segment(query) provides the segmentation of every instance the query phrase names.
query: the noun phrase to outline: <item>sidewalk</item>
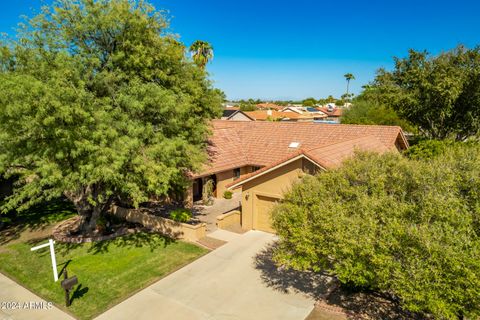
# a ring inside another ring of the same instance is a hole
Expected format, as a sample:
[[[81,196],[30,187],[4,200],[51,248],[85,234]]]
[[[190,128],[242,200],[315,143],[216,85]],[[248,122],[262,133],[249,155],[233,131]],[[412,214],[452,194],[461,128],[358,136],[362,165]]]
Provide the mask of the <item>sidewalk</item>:
[[[0,320],[27,319],[43,320],[52,319],[74,319],[74,318],[42,299],[16,283],[4,275],[0,273]]]

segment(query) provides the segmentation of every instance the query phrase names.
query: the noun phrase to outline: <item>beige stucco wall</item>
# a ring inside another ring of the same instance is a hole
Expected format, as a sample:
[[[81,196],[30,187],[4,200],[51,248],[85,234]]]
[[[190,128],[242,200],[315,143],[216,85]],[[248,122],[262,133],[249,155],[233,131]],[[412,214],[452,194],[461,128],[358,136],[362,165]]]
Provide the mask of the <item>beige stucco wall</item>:
[[[112,206],[111,214],[115,215],[130,222],[139,223],[148,229],[155,231],[174,239],[182,239],[188,241],[195,242],[205,237],[206,235],[206,224],[204,223],[193,225],[182,223],[145,213],[138,209],[128,209],[116,206]]]
[[[289,191],[293,183],[299,180],[304,174],[303,170],[312,167],[307,160],[299,159],[273,171],[265,174],[251,181],[245,183],[242,187],[242,229],[250,230],[254,228],[253,222],[254,200],[257,195],[265,196],[275,198],[282,199],[284,194]]]
[[[220,229],[224,229],[230,227],[230,226],[239,225],[241,224],[241,212],[236,210],[225,214],[220,215],[216,217],[217,222],[216,223],[218,228]]]
[[[234,171],[233,169],[225,171],[216,174],[217,182],[217,193],[216,197],[219,198],[223,198],[224,193],[227,189],[226,185],[234,181]],[[240,168],[240,177],[252,172],[252,167],[250,166],[245,166]],[[237,188],[230,191],[237,192],[239,192],[243,189],[239,188]]]

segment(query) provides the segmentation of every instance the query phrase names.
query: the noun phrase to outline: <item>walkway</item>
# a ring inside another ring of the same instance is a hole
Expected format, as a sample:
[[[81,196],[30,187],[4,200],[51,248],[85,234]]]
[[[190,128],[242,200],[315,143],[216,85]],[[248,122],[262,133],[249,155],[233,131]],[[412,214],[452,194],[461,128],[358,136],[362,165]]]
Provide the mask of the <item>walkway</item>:
[[[276,319],[283,320],[292,319],[303,320],[313,308],[314,302],[313,298],[292,290],[279,290],[267,284],[261,271],[257,266],[257,257],[275,239],[274,235],[256,231],[251,231],[242,235],[232,236],[226,244],[145,289],[99,316],[98,320],[121,319],[135,320],[150,319],[185,319],[192,320],[215,319]],[[227,236],[218,233],[217,236]]]
[[[228,199],[220,198],[219,199],[215,198],[212,206],[206,206],[198,204],[195,204],[193,209],[196,217],[201,221],[207,223],[207,233],[217,230],[216,221],[216,217],[220,215],[231,211],[239,208],[241,200],[241,195],[240,191],[232,194],[232,199]]]
[[[75,319],[54,306],[49,306],[47,302],[13,281],[4,275],[0,273],[0,319],[4,320],[23,319],[34,319],[38,320],[57,319]]]

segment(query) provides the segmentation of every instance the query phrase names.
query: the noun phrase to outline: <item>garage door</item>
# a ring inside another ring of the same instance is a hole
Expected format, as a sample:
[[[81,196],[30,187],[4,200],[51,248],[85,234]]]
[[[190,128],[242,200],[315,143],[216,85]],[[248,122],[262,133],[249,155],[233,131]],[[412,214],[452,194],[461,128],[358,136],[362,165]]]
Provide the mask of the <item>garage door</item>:
[[[273,233],[275,232],[272,227],[271,213],[272,209],[279,200],[278,198],[268,197],[266,196],[256,195],[254,206],[254,229],[263,231]]]

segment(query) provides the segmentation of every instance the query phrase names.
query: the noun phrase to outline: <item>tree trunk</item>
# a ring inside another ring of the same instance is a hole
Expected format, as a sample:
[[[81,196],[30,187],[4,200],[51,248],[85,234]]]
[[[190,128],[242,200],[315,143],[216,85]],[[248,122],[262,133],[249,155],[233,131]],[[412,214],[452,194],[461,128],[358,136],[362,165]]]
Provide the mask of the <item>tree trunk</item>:
[[[106,208],[110,205],[110,200],[102,202],[99,201],[99,186],[86,186],[74,192],[65,192],[64,194],[74,205],[80,217],[80,223],[77,232],[84,234],[92,234],[96,229],[98,220],[101,216]],[[91,199],[95,202],[95,205],[88,200]]]

